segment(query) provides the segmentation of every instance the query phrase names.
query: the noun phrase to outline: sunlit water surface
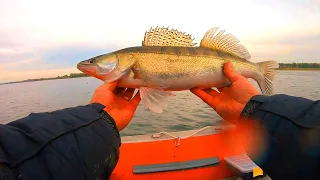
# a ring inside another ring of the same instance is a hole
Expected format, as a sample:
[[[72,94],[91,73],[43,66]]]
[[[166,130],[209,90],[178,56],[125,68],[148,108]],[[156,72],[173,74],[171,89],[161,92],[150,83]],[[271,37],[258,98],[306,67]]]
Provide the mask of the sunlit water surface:
[[[7,123],[26,116],[33,112],[46,112],[81,105],[86,105],[90,100],[94,91],[102,82],[94,78],[80,78],[56,80],[0,85],[0,123]],[[182,92],[174,92],[178,96],[171,97],[167,108],[160,114],[154,113],[150,111],[141,103],[138,108],[133,119],[127,128],[120,133],[123,135],[130,135],[151,133],[163,131],[169,131],[186,130],[200,128],[221,121],[221,118],[217,115],[213,109],[204,103],[197,97],[187,90]],[[275,92],[278,94],[284,94],[303,97],[315,100],[320,99],[320,71],[279,71],[275,81]],[[255,86],[258,87],[254,81]]]

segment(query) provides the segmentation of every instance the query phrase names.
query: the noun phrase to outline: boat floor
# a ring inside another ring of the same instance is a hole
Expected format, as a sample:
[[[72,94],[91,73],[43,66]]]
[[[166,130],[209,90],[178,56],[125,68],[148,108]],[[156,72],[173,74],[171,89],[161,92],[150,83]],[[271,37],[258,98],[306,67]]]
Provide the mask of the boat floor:
[[[229,123],[222,122],[212,126],[209,126],[199,129],[183,131],[171,132],[164,132],[149,134],[141,135],[127,136],[123,136],[121,137],[124,150],[128,152],[138,152],[136,151],[131,151],[133,150],[137,150],[139,149],[134,149],[128,150],[127,148],[132,147],[130,148],[134,147],[130,145],[132,145],[137,146],[134,144],[140,144],[161,142],[162,141],[174,140],[177,142],[175,143],[180,143],[180,139],[189,139],[189,137],[205,136],[209,135],[219,134],[225,132],[227,131],[225,130],[231,129],[231,130],[235,128],[235,126]],[[126,154],[124,159],[131,158],[131,160],[133,160],[131,156],[127,154]],[[259,178],[259,179],[264,180],[270,180],[270,178],[268,177]],[[227,178],[230,179],[240,179],[236,177],[234,178]],[[147,153],[147,150],[146,152],[143,153]],[[134,155],[137,156],[137,154]],[[184,143],[183,141],[182,144]]]
[[[167,140],[174,139],[179,137],[183,139],[188,137],[192,134],[192,137],[203,136],[207,135],[220,133],[226,130],[233,129],[237,126],[230,124],[232,123],[218,123],[218,124],[211,126],[207,126],[203,128],[199,129],[171,132],[162,132],[150,134],[141,135],[127,136],[123,136],[121,137],[122,143],[127,143],[148,142],[164,140]]]

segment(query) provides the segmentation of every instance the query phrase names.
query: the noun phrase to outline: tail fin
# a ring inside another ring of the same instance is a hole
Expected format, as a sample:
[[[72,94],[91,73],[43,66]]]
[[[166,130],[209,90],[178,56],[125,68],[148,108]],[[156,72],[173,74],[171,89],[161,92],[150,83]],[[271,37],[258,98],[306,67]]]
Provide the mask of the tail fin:
[[[273,70],[279,67],[279,65],[277,62],[273,61],[264,61],[266,62],[261,62],[257,63],[260,68],[262,71],[262,75],[263,75],[262,79],[258,80],[257,82],[261,90],[264,95],[273,95],[274,91],[273,87],[272,80],[274,80],[275,74],[277,73]]]

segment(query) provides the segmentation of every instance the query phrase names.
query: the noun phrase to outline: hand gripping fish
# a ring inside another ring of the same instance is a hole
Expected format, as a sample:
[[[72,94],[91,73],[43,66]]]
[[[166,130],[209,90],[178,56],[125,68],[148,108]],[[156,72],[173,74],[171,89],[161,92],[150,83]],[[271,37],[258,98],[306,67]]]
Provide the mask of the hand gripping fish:
[[[170,91],[177,91],[188,90],[195,87],[204,88],[216,87],[217,88],[228,86],[230,83],[223,74],[223,67],[226,62],[231,62],[234,69],[244,77],[254,79],[258,84],[261,90],[264,95],[273,95],[273,86],[272,81],[276,72],[273,70],[279,67],[278,63],[274,61],[269,61],[253,63],[248,60],[252,57],[243,45],[239,44],[239,40],[231,34],[224,34],[226,30],[218,31],[217,27],[208,30],[201,41],[200,46],[196,46],[190,34],[182,33],[180,31],[157,27],[146,32],[141,46],[127,48],[106,54],[100,55],[78,63],[77,68],[88,75],[93,76],[105,82],[110,82],[118,80],[118,86],[128,88],[139,88],[142,101],[151,111],[159,113],[166,107],[168,98],[174,94]]]

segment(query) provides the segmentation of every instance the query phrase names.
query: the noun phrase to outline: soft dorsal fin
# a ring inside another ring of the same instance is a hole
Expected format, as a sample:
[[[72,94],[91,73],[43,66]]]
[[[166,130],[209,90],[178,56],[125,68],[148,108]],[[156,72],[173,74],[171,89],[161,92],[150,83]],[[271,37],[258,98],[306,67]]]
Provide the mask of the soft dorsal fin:
[[[219,50],[233,55],[239,57],[243,59],[249,60],[251,57],[250,53],[248,51],[243,45],[237,43],[241,42],[235,37],[231,34],[224,34],[225,30],[220,30],[222,31],[218,32],[218,27],[215,27],[208,30],[201,41],[200,46],[201,47],[205,47],[207,48]]]
[[[190,34],[186,34],[182,32],[173,29],[169,30],[168,28],[161,28],[157,27],[153,30],[151,27],[149,31],[145,33],[144,40],[142,43],[143,46],[177,46],[192,47],[196,45],[196,43],[192,43],[194,39],[191,39],[191,35]]]

